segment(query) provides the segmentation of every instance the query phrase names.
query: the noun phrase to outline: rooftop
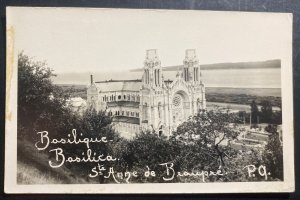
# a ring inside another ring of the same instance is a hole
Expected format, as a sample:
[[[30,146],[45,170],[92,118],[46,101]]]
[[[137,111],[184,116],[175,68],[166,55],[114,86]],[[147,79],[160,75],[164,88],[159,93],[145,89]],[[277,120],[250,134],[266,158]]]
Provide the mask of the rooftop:
[[[139,91],[142,83],[140,79],[130,80],[112,80],[104,81],[95,82],[95,83],[98,89],[102,92],[106,92],[123,91]]]

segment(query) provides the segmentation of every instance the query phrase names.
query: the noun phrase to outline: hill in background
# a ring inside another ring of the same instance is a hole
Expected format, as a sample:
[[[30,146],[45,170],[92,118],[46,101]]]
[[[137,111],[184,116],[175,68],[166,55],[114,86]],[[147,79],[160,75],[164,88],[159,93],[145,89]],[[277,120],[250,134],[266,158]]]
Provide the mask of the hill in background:
[[[229,69],[262,69],[279,68],[281,67],[281,63],[280,60],[277,59],[275,60],[260,61],[254,62],[246,62],[228,63],[224,63],[208,64],[200,65],[202,71],[203,70],[210,70]],[[163,67],[163,71],[173,71],[182,70],[183,66],[184,65],[176,65],[178,66],[173,66]],[[134,69],[130,71],[132,72],[136,72],[144,70],[141,68],[137,69]]]

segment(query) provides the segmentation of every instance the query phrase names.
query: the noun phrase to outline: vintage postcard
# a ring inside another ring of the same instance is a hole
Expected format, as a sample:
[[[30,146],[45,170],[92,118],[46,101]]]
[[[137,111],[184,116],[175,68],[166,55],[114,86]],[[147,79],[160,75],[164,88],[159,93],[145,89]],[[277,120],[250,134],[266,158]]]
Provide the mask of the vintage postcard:
[[[7,7],[6,129],[5,136],[5,193],[231,193],[294,192],[294,154],[292,62],[292,13],[223,12],[219,11],[65,8]]]

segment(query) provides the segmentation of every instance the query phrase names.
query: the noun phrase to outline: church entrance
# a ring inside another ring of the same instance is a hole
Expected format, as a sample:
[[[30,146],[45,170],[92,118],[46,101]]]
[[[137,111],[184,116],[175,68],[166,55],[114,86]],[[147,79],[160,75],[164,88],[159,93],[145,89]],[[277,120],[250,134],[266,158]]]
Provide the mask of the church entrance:
[[[184,91],[179,91],[175,93],[172,100],[172,116],[173,124],[174,128],[175,128],[182,123],[187,119],[190,107],[189,105],[188,96]]]

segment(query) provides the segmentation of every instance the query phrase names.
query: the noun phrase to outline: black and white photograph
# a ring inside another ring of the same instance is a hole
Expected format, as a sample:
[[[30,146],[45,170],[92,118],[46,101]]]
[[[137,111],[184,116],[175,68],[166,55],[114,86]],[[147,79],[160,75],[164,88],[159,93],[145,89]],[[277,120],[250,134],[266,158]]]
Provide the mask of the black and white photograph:
[[[292,13],[273,13],[137,9],[7,7],[6,124],[5,159],[5,190],[9,193],[228,193],[261,192],[294,192],[294,150],[292,72]]]

